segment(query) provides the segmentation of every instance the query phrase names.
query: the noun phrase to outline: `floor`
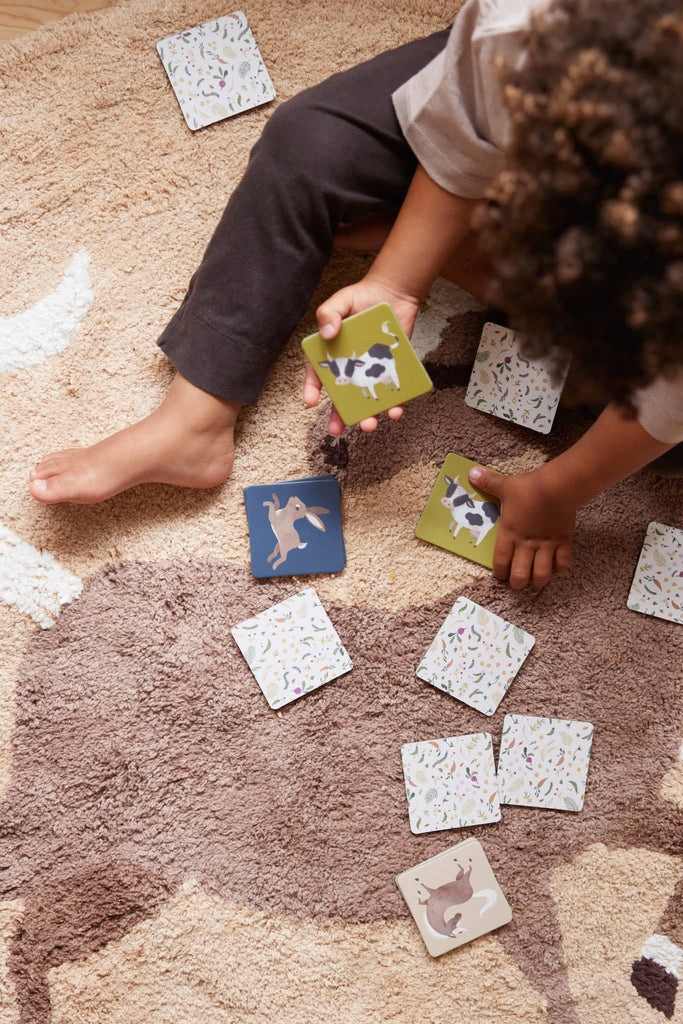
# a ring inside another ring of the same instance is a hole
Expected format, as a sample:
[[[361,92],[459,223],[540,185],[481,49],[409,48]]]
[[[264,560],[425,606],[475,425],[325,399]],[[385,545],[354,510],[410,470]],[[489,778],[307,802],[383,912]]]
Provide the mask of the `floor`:
[[[75,12],[86,12],[113,5],[117,0],[39,0],[34,4],[28,4],[19,0],[0,0],[0,45],[9,40],[35,30],[45,23]]]

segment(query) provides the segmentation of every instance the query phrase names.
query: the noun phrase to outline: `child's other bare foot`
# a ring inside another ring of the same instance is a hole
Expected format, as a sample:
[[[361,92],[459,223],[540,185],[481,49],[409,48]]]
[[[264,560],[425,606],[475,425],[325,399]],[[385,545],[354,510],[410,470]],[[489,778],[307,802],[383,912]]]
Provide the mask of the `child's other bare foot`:
[[[88,448],[66,450],[48,455],[39,462],[30,474],[30,491],[34,498],[45,503],[69,502],[87,504],[99,502],[140,483],[156,482],[208,489],[221,483],[231,474],[234,458],[233,428],[241,405],[214,396],[196,387],[177,373],[164,400],[158,408],[144,419]]]

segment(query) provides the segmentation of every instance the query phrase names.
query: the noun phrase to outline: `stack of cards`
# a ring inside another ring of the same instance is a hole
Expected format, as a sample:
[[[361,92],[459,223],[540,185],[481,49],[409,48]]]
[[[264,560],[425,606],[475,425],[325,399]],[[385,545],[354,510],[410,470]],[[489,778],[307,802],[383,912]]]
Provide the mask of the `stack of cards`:
[[[418,677],[487,715],[493,715],[535,642],[534,637],[465,597],[459,597],[417,668]]]
[[[345,424],[350,425],[430,391],[432,383],[389,304],[381,303],[343,321],[338,335],[331,341],[326,341],[318,332],[302,340],[302,347]]]
[[[237,11],[160,41],[156,46],[189,129],[195,130],[272,100],[276,94],[253,35],[243,12]]]
[[[487,321],[484,326],[465,400],[469,406],[546,434],[552,426],[562,390],[569,368],[569,356],[562,357],[555,375],[551,374],[552,358],[530,360],[522,355],[519,337],[511,330]]]
[[[487,732],[405,744],[401,749],[411,831],[417,834],[453,828],[466,827],[498,821],[501,816],[495,771],[491,736]]]
[[[344,567],[346,558],[342,529],[339,484],[332,475],[314,477],[246,487],[244,493],[250,540],[252,573],[257,578],[341,572]]]
[[[478,464],[455,453],[449,453],[440,472],[415,531],[417,537],[490,568],[493,564],[493,553],[499,526],[500,504],[497,498],[479,490],[468,482],[468,471]]]
[[[498,884],[481,845],[474,838],[468,840],[398,875],[396,881],[431,956],[436,957],[512,921],[512,911]]]
[[[657,522],[650,522],[647,531],[626,605],[629,609],[679,623],[683,623],[683,531]]]
[[[307,588],[231,629],[232,633],[254,676],[271,708],[277,709],[318,688],[327,682],[351,670],[352,662],[313,588]]]

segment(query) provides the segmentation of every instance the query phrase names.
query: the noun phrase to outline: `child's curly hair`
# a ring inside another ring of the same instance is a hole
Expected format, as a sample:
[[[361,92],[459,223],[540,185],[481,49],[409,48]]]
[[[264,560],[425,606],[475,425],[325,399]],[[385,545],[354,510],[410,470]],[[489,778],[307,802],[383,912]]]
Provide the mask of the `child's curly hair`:
[[[632,392],[683,361],[683,15],[679,0],[559,0],[544,14],[536,14],[528,39],[528,57],[522,69],[508,75],[505,96],[512,120],[512,138],[506,164],[489,194],[490,202],[480,219],[483,244],[491,250],[497,271],[491,299],[508,314],[511,324],[527,333],[531,355],[549,351],[556,344],[571,350],[581,370],[581,398],[617,402],[630,409]]]

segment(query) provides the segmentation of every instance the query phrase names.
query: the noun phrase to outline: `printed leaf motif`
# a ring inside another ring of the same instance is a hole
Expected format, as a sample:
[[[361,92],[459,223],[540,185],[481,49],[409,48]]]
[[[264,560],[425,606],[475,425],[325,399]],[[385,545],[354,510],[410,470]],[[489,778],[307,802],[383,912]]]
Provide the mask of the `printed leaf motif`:
[[[565,796],[564,801],[567,808],[571,811],[578,812],[579,808],[574,799],[568,796]]]

